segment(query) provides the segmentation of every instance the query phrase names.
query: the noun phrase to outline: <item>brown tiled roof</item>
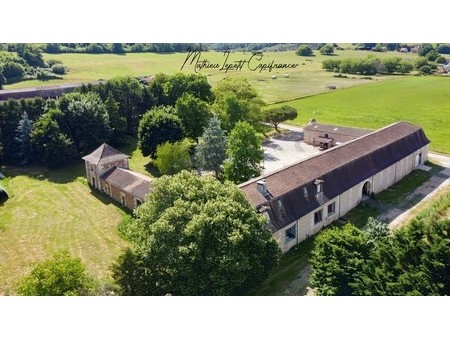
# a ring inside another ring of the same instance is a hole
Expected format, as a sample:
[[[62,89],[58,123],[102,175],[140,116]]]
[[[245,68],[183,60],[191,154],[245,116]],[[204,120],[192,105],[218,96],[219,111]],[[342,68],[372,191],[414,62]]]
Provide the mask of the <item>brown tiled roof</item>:
[[[150,192],[151,188],[151,183],[152,179],[146,176],[136,172],[122,168],[114,167],[109,170],[100,177],[107,182],[123,191],[127,192],[143,201],[145,196]]]
[[[422,129],[409,123],[399,122],[386,127],[351,141],[269,174],[243,183],[240,187],[252,205],[258,209],[262,206],[268,206],[268,211],[272,219],[272,230],[275,231],[296,220],[322,205],[326,201],[335,197],[359,183],[393,164],[429,143]],[[271,197],[267,197],[257,191],[256,182],[262,178],[266,180],[268,190]],[[323,194],[317,195],[313,182],[317,179],[323,180]],[[280,214],[278,200],[280,200],[284,210]]]
[[[120,160],[129,157],[112,147],[105,143],[103,143],[103,144],[91,153],[83,157],[82,159],[89,162],[97,165],[98,164],[104,159],[108,159],[108,161],[116,160]]]
[[[372,132],[372,130],[363,129],[346,127],[333,125],[320,124],[316,123],[312,123],[305,126],[304,129],[305,130],[317,131],[327,133],[337,133],[341,135],[349,136],[354,137],[359,137],[368,134]]]

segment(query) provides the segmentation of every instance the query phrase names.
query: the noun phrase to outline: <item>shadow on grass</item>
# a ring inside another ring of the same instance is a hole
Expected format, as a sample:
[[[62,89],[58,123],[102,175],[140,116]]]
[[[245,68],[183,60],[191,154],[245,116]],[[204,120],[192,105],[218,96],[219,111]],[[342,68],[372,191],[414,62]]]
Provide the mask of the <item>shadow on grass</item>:
[[[126,214],[131,216],[132,214],[133,216],[133,211],[127,208],[111,197],[105,193],[98,190],[90,185],[88,185],[90,189],[92,195],[105,205],[113,205],[121,210]]]
[[[81,161],[76,163],[72,163],[60,168],[54,169],[50,169],[40,165],[12,166],[7,166],[2,169],[6,177],[27,176],[34,179],[41,180],[47,180],[54,183],[63,184],[72,182],[81,177],[85,177],[85,169],[84,165]]]
[[[162,176],[158,170],[153,164],[154,163],[150,162],[145,165],[145,167],[146,171],[150,173],[153,177],[157,178]]]

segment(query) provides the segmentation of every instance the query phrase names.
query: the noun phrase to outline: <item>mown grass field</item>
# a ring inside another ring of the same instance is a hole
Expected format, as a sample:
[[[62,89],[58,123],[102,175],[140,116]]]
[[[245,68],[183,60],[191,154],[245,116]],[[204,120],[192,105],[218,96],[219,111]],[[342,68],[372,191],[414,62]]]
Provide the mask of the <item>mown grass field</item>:
[[[320,123],[376,129],[400,121],[406,121],[423,127],[424,131],[431,142],[430,149],[437,152],[450,154],[450,77],[429,76],[425,77],[416,76],[386,81],[373,83],[343,90],[338,90],[325,94],[308,97],[288,102],[288,104],[296,108],[299,113],[297,119],[290,122],[297,125],[304,125],[308,123],[309,119],[314,118]]]
[[[58,249],[66,249],[75,256],[81,258],[95,278],[107,285],[110,281],[110,267],[127,244],[117,231],[118,224],[129,212],[122,210],[106,196],[90,188],[85,181],[84,163],[50,171],[40,166],[34,166],[22,168],[14,167],[2,169],[2,173],[9,178],[1,181],[11,196],[0,208],[0,295],[14,294],[18,281],[29,272],[35,263],[49,257]],[[132,155],[129,166],[148,175],[145,169],[148,160],[135,150],[135,142],[122,150]]]
[[[227,72],[216,69],[204,69],[199,72],[207,76],[212,87],[219,81],[228,76],[243,76],[248,78],[250,82],[261,94],[264,100],[269,103],[297,98],[324,92],[328,90],[326,85],[334,85],[341,89],[371,82],[356,75],[346,78],[334,78],[332,73],[321,70],[322,60],[326,58],[359,58],[371,54],[381,58],[399,56],[408,60],[416,59],[416,54],[409,54],[393,52],[381,53],[376,53],[365,51],[343,50],[337,50],[335,56],[324,56],[315,51],[316,56],[306,57],[297,56],[294,51],[280,52],[264,52],[262,60],[250,63],[252,68],[259,63],[268,63],[272,61],[276,63],[299,64],[295,69],[282,69],[262,72],[252,71],[245,65],[238,71],[231,71]],[[108,79],[122,75],[140,76],[161,73],[171,74],[179,72],[188,53],[157,54],[153,53],[130,53],[125,55],[105,54],[44,54],[44,60],[57,59],[69,68],[69,72],[64,76],[64,80],[52,80],[44,81],[34,80],[21,82],[5,86],[5,89],[21,88],[59,84],[65,82],[84,82],[102,79]],[[223,64],[225,60],[224,54],[220,52],[202,52],[201,59],[206,59],[213,63]],[[228,59],[228,64],[240,60],[248,60],[253,55],[248,52],[232,52]],[[194,66],[187,63],[181,72],[194,72]],[[376,77],[376,81],[386,80],[393,77]],[[284,73],[289,73],[289,78],[283,78]],[[272,74],[278,77],[272,80]]]

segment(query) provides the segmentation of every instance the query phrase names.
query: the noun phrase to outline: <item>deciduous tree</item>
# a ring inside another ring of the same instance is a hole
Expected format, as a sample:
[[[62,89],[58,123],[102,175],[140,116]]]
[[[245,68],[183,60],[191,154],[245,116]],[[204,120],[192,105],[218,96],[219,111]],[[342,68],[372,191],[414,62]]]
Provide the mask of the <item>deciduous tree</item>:
[[[331,44],[327,44],[323,46],[322,46],[319,51],[321,55],[330,55],[334,53],[334,49],[332,45]]]
[[[178,173],[184,170],[189,170],[191,167],[191,160],[189,151],[190,149],[190,144],[188,140],[184,139],[183,141],[172,143],[166,142],[163,144],[157,146],[156,158],[153,162],[159,171],[163,175],[173,175]]]
[[[88,274],[85,266],[80,259],[71,257],[67,251],[62,251],[57,253],[51,258],[37,264],[33,269],[21,282],[19,286],[19,294],[26,296],[67,296],[88,295],[94,286],[94,281]]]
[[[346,224],[343,228],[332,228],[324,230],[317,236],[310,260],[313,268],[311,275],[311,284],[315,289],[318,295],[351,295],[355,292],[351,284],[355,279],[356,275],[362,271],[365,261],[368,257],[371,247],[363,231],[350,224]]]
[[[225,178],[237,184],[244,182],[253,177],[260,175],[261,171],[261,163],[263,159],[263,152],[260,140],[259,140],[253,127],[248,122],[238,122],[231,132],[229,137],[227,151],[228,159],[224,165],[224,172]]]
[[[59,110],[54,110],[52,116],[57,122],[62,131],[72,140],[75,147],[80,154],[87,154],[104,142],[109,141],[111,133],[109,116],[105,106],[97,93],[89,92],[85,94],[77,93],[64,94],[60,97],[57,103]]]
[[[300,56],[311,56],[315,54],[313,52],[310,46],[302,44],[304,45],[300,45],[296,51],[296,54]]]
[[[175,115],[167,112],[167,109],[161,108],[156,108],[145,113],[140,122],[138,133],[139,148],[144,156],[148,156],[149,155],[154,156],[156,152],[157,146],[166,142],[176,142],[182,140],[184,136],[184,129],[180,119]]]
[[[31,142],[37,160],[50,168],[55,168],[66,164],[79,157],[79,154],[75,148],[70,138],[62,132],[57,122],[52,118],[52,114],[50,112],[41,116],[34,124],[31,136]]]
[[[238,121],[246,121],[254,126],[258,126],[261,121],[261,109],[264,103],[255,89],[251,85],[246,78],[236,77],[228,77],[218,83],[214,90],[214,94],[215,98],[214,103],[214,108],[222,122],[223,127],[230,132]]]
[[[212,114],[208,105],[208,104],[192,95],[193,94],[185,93],[176,101],[175,107],[177,116],[179,117],[182,123],[185,130],[185,135],[195,140],[201,136]]]
[[[288,120],[292,120],[296,118],[297,118],[297,111],[296,109],[292,107],[287,105],[283,105],[284,106],[269,109],[263,112],[263,120],[268,123],[273,124],[276,130],[279,131],[278,129],[278,125],[283,122]]]
[[[147,201],[136,210],[136,219],[129,224],[129,237],[133,247],[121,257],[113,269],[113,275],[124,295],[242,295],[263,282],[278,263],[280,256],[280,250],[274,238],[265,226],[265,221],[248,202],[242,192],[230,182],[223,184],[212,177],[200,177],[192,173],[184,171],[174,176],[164,176],[154,181],[152,191],[147,197]]]

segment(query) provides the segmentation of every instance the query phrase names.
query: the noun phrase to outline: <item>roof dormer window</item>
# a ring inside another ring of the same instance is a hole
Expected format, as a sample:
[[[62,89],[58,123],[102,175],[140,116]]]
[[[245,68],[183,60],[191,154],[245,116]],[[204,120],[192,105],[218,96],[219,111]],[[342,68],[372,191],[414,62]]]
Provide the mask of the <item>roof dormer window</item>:
[[[317,193],[318,194],[323,192],[323,182],[325,181],[317,179],[314,181],[314,185],[316,185]]]

